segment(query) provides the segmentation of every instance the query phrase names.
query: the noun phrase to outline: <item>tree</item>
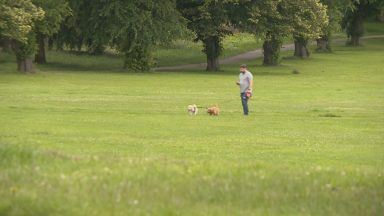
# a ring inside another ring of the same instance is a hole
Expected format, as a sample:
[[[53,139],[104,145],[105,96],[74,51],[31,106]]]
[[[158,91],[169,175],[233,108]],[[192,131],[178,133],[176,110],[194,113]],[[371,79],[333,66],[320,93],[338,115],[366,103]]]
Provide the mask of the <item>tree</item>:
[[[73,16],[68,18],[58,34],[58,40],[59,47],[67,44],[72,48],[80,49],[85,43],[91,53],[100,53],[106,45],[114,48],[124,55],[124,68],[139,71],[149,70],[153,63],[152,55],[152,50],[156,45],[167,43],[180,36],[185,30],[185,22],[176,8],[176,4],[175,0],[166,0],[162,1],[150,0],[127,1],[123,0],[108,1],[102,0],[71,0],[70,5],[73,11]]]
[[[166,0],[162,1],[150,0],[142,0],[138,1],[116,1],[104,9],[101,14],[107,18],[110,27],[109,30],[112,37],[110,44],[125,55],[124,67],[132,70],[143,71],[150,69],[154,62],[152,58],[152,49],[157,45],[162,44],[166,44],[181,36],[185,29],[185,25],[184,20],[176,8],[176,4],[175,0]]]
[[[45,46],[46,48],[46,39],[59,31],[61,23],[63,22],[65,18],[71,14],[71,10],[66,0],[32,0],[33,4],[43,9],[45,13],[44,19],[37,21],[35,25],[36,38],[38,46],[37,52],[35,56],[35,62],[41,64],[46,63]]]
[[[35,26],[35,22],[44,18],[44,11],[40,8],[35,6],[30,0],[0,0],[0,37],[8,39],[12,41],[12,47],[15,53],[17,61],[17,67],[19,71],[28,72],[32,72],[33,70],[31,57],[34,53],[36,48],[33,31]]]
[[[284,12],[284,16],[289,18],[289,22],[292,27],[295,46],[295,50],[294,55],[297,57],[308,58],[310,54],[307,47],[309,39],[317,39],[322,35],[323,31],[328,24],[328,20],[327,11],[326,7],[319,2],[319,0],[303,0],[299,1],[293,0],[287,0],[283,2]]]
[[[329,52],[332,50],[331,47],[331,41],[332,33],[341,29],[340,22],[341,24],[342,15],[345,10],[349,7],[350,0],[320,0],[322,4],[327,6],[327,14],[329,22],[329,24],[324,28],[322,33],[318,39],[316,40],[317,44],[317,49],[315,49],[319,52]]]
[[[278,65],[280,60],[280,50],[284,38],[288,36],[292,31],[292,28],[289,24],[288,17],[285,16],[286,12],[282,0],[266,0],[262,1],[252,0],[244,0],[239,2],[236,6],[232,17],[235,18],[235,25],[241,29],[249,32],[253,34],[257,37],[261,37],[264,41],[263,46],[264,57],[263,62],[264,65],[269,66]]]
[[[223,48],[221,43],[224,36],[232,33],[231,31],[228,13],[229,7],[232,1],[225,0],[227,1],[208,0],[204,1],[200,0],[179,0],[177,3],[177,7],[181,13],[188,21],[188,28],[196,33],[196,41],[202,41],[204,46],[203,52],[206,54],[207,60],[207,71],[215,71],[219,70],[219,57]]]
[[[346,32],[349,39],[348,44],[355,46],[360,46],[360,39],[364,33],[364,28],[363,23],[364,19],[373,14],[378,14],[381,8],[384,4],[384,2],[380,0],[350,0],[351,7],[346,10],[344,16],[342,20],[342,27]]]
[[[384,6],[381,6],[380,10],[379,8],[379,14],[378,12],[376,19],[378,20],[376,21],[383,22],[384,22]]]
[[[111,14],[103,14],[103,10],[106,10],[115,3],[102,0],[68,0],[70,9],[72,10],[71,16],[67,17],[61,27],[58,34],[51,38],[51,40],[55,40],[58,49],[62,49],[64,45],[68,45],[70,49],[76,49],[79,51],[85,46],[90,54],[97,55],[102,54],[111,39],[110,24],[110,18],[116,15],[115,11],[111,11]],[[117,5],[120,2],[116,1]]]

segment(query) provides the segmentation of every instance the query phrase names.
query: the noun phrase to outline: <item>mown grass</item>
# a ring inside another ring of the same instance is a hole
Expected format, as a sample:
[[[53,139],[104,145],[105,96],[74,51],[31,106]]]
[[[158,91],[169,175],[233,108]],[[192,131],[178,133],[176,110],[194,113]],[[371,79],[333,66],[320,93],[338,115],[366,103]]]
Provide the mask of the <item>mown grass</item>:
[[[384,151],[383,140],[384,106],[383,71],[384,39],[364,40],[364,46],[357,48],[336,45],[333,54],[313,54],[310,60],[291,58],[291,53],[285,53],[282,67],[262,67],[259,60],[247,63],[255,76],[255,95],[250,103],[251,115],[247,118],[242,116],[238,90],[234,84],[238,73],[237,65],[223,67],[223,71],[214,73],[195,71],[173,72],[124,73],[112,62],[104,60],[107,58],[57,54],[51,57],[54,63],[39,67],[36,75],[25,75],[14,72],[13,56],[1,56],[0,63],[0,215],[384,215]],[[220,117],[209,117],[202,109],[200,115],[193,117],[186,114],[186,106],[193,103],[203,106],[218,104],[223,112]]]

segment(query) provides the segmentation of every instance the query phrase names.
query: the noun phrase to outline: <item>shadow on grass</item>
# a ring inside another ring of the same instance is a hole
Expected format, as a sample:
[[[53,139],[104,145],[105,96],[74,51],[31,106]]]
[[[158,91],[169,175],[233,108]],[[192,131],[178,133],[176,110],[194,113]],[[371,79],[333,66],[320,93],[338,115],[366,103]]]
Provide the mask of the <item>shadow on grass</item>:
[[[123,59],[120,55],[108,53],[101,55],[93,55],[86,52],[80,51],[49,51],[47,55],[48,59],[46,64],[42,65],[38,65],[38,68],[43,71],[62,72],[127,72],[127,70],[123,69]]]
[[[121,65],[120,66],[120,67],[116,65],[117,66],[105,65],[101,64],[95,65],[88,65],[73,63],[53,62],[49,62],[43,65],[38,65],[39,69],[43,70],[43,71],[64,72],[98,72],[102,73],[103,72],[130,72],[124,69],[123,69]]]
[[[176,74],[188,74],[205,75],[234,76],[238,76],[239,72],[239,68],[240,64],[232,64],[230,65],[225,65],[221,66],[221,70],[217,71],[207,71],[204,69],[187,69],[183,70],[165,71],[155,71],[152,73],[161,74],[167,74],[171,73]],[[251,63],[247,64],[249,69],[254,76],[287,76],[292,75],[292,67],[288,65],[282,64],[281,64],[277,66],[266,66],[259,64],[254,64]]]
[[[278,66],[262,66],[260,59],[227,65],[222,65],[220,71],[209,72],[202,68],[171,71],[156,71],[152,70],[144,72],[133,71],[128,69],[123,69],[123,58],[120,56],[115,54],[91,55],[86,52],[70,51],[48,51],[48,63],[41,65],[36,65],[38,71],[54,73],[103,73],[110,74],[114,73],[125,74],[193,74],[200,75],[237,76],[239,73],[239,67],[240,63],[247,63],[251,72],[256,76],[287,76],[292,75],[292,67],[288,65],[282,64]],[[10,54],[3,60],[6,62],[10,62]],[[288,57],[285,62],[290,62],[295,61]],[[14,62],[13,58],[11,62]]]

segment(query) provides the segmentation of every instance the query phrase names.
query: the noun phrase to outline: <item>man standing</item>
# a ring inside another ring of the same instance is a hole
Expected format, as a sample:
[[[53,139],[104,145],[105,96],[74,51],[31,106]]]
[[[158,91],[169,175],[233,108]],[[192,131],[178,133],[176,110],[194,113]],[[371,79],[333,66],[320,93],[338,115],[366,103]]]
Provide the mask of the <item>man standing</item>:
[[[253,82],[253,75],[248,71],[247,67],[248,66],[244,64],[240,66],[239,82],[238,80],[237,85],[239,85],[240,89],[240,93],[243,109],[243,111],[244,115],[248,115],[249,111],[248,106],[248,101],[252,94]]]

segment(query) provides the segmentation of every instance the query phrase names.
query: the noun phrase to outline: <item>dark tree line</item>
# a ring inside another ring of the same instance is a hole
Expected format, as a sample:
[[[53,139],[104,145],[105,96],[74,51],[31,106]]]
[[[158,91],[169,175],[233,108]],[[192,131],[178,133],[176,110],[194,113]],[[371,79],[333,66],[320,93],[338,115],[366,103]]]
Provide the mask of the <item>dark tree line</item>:
[[[144,71],[149,69],[154,64],[151,55],[154,48],[168,43],[187,34],[195,34],[195,40],[203,43],[203,51],[207,58],[207,70],[212,71],[219,70],[219,57],[223,49],[222,42],[223,38],[237,30],[248,32],[264,40],[263,46],[264,54],[264,65],[278,65],[280,58],[280,50],[284,38],[290,37],[294,38],[295,48],[294,55],[301,58],[307,58],[310,54],[307,46],[310,40],[317,40],[317,51],[331,51],[330,40],[333,31],[343,28],[349,37],[349,43],[355,46],[360,44],[359,40],[363,33],[363,21],[372,14],[378,14],[383,11],[383,1],[377,0],[261,0],[166,0],[162,1],[146,0],[125,1],[121,0],[108,1],[102,0],[0,0],[0,41],[4,48],[12,49],[16,56],[18,70],[28,72],[33,70],[33,60],[39,64],[47,63],[45,49],[55,47],[61,49],[67,48],[86,51],[95,55],[102,54],[107,47],[112,47],[124,55],[124,67],[131,70]]]

